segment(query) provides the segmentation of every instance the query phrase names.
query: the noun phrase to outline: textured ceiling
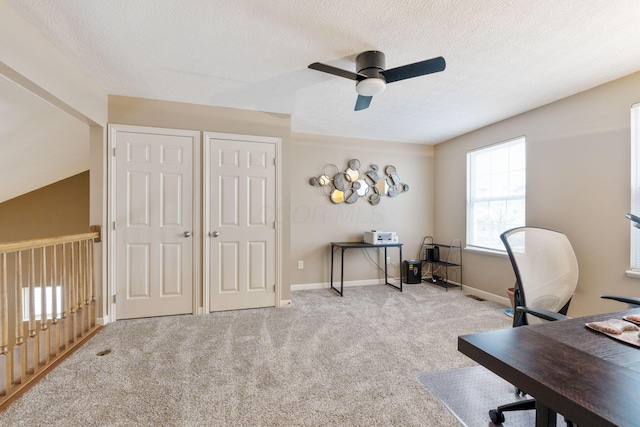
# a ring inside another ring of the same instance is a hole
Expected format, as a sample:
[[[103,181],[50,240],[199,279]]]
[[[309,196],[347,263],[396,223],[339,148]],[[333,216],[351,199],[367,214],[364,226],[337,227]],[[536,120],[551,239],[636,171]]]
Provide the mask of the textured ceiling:
[[[291,114],[293,132],[300,132],[430,144],[439,142],[640,70],[640,0],[380,0],[364,2],[329,0],[7,0],[107,93]],[[446,57],[446,71],[390,84],[385,92],[375,97],[368,110],[353,112],[356,97],[354,82],[308,69],[309,64],[317,61],[353,71],[355,54],[372,49],[383,51],[387,57],[387,69],[438,56]]]

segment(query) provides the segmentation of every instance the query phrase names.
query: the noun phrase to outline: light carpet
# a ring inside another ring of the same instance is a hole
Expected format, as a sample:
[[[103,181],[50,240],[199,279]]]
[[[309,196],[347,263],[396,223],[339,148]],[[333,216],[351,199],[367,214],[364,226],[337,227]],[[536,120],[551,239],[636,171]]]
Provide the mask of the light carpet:
[[[526,399],[515,395],[515,387],[482,366],[460,368],[419,374],[418,378],[460,421],[465,427],[487,427],[496,426],[491,422],[488,411],[504,404]],[[505,412],[505,422],[501,424],[505,427],[512,427],[535,426],[535,410]],[[565,426],[564,417],[558,416],[557,426]]]
[[[291,307],[221,312],[200,316],[179,316],[119,321],[108,325],[27,393],[0,415],[0,426],[417,426],[453,426],[461,424],[417,378],[419,373],[476,365],[456,350],[458,335],[510,327],[511,319],[503,314],[503,305],[466,298],[462,291],[425,284],[406,285],[403,293],[386,286],[366,286],[346,289],[343,299],[328,289],[293,292]],[[96,355],[107,348],[112,352],[103,356]]]

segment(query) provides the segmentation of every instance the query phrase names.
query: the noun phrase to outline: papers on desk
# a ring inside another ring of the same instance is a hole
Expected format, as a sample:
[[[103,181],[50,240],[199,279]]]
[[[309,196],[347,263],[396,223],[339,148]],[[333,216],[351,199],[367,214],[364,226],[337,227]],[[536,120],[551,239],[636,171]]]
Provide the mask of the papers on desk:
[[[613,338],[633,345],[639,347],[640,347],[640,338],[639,334],[640,328],[626,319],[626,318],[631,316],[625,316],[626,320],[618,319],[610,319],[605,321],[585,323],[585,325],[591,329],[600,332]],[[640,321],[640,316],[633,316],[636,320]]]
[[[628,316],[624,316],[623,319],[636,324],[640,324],[640,315],[626,315]]]

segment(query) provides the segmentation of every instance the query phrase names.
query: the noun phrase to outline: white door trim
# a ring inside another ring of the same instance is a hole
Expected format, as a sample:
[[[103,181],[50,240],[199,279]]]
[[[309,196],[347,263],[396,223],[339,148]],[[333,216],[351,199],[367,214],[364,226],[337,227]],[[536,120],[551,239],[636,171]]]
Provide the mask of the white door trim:
[[[281,272],[282,232],[282,228],[280,222],[279,211],[281,196],[281,160],[282,142],[281,138],[260,136],[223,133],[204,131],[202,142],[204,147],[202,156],[203,160],[203,182],[209,182],[211,168],[209,163],[210,155],[210,144],[207,142],[212,139],[245,142],[254,142],[275,144],[276,177],[275,190],[275,219],[276,233],[275,276],[276,280],[275,289],[275,307],[281,307],[285,302],[281,301],[282,285]],[[210,197],[208,193],[204,191],[202,205],[204,210],[202,218],[210,218]],[[209,286],[203,286],[203,295],[204,313],[210,312],[210,291]],[[203,262],[203,269],[202,284],[209,283],[209,263]],[[208,245],[203,244],[203,254],[202,259],[209,259],[210,255]],[[203,239],[207,239],[207,234],[210,230],[203,229]]]
[[[201,174],[200,165],[202,140],[200,131],[198,131],[114,124],[108,124],[107,167],[108,172],[107,183],[108,187],[107,196],[107,237],[109,244],[109,253],[107,257],[107,269],[108,273],[107,286],[109,313],[109,321],[117,320],[115,299],[117,286],[115,282],[116,274],[116,248],[114,223],[116,216],[116,172],[115,149],[118,148],[116,135],[118,131],[149,133],[158,133],[166,135],[187,136],[193,136],[195,143],[193,149],[193,188],[192,192],[193,208],[193,237],[201,236]],[[192,242],[193,258],[192,269],[193,285],[192,292],[192,314],[200,314],[201,299],[201,285],[202,281],[201,268],[201,262],[200,239],[194,238]]]

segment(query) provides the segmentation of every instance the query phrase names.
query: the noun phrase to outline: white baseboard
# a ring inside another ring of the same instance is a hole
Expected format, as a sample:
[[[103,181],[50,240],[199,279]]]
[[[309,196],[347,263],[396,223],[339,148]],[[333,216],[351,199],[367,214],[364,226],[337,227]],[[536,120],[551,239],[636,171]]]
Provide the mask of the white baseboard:
[[[108,316],[104,316],[106,317],[100,317],[96,319],[96,323],[101,326],[104,326],[110,322]]]
[[[511,305],[509,298],[500,296],[481,290],[462,284],[462,290],[469,294],[474,295],[481,298],[508,307],[512,306]],[[291,284],[291,291],[309,290],[316,289],[326,289],[330,288],[329,282],[324,282],[322,283],[296,284]],[[344,282],[344,287],[349,287],[373,285],[380,285],[384,284],[384,280],[376,279],[367,280],[349,281]],[[390,279],[390,282],[396,284],[400,281],[396,279]],[[453,281],[449,282],[454,285],[460,286],[460,284]],[[339,283],[334,282],[334,287],[339,287]],[[280,304],[284,305],[284,301]]]
[[[330,288],[330,282],[324,282],[322,283],[296,284],[291,284],[291,291],[309,290],[316,289],[326,289]],[[371,285],[380,285],[384,284],[384,279],[366,279],[368,280],[344,281],[344,287],[368,286]],[[399,280],[394,278],[389,278],[389,282],[393,284],[399,283]],[[340,282],[333,281],[334,287],[339,288]]]
[[[509,298],[500,296],[462,284],[462,291],[463,290],[468,294],[476,296],[485,300],[490,301],[509,307],[511,307],[511,303]],[[449,280],[448,282],[453,285],[457,286],[461,286],[459,282]]]
[[[465,292],[469,294],[474,295],[483,299],[497,303],[503,305],[507,307],[511,307],[511,303],[508,297],[503,297],[474,288],[470,287],[466,285],[463,285],[462,288]]]
[[[280,300],[280,302],[278,306],[279,308],[290,307],[292,305],[292,301],[290,300]]]

